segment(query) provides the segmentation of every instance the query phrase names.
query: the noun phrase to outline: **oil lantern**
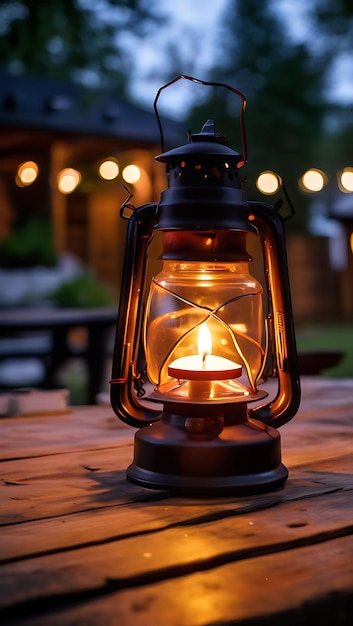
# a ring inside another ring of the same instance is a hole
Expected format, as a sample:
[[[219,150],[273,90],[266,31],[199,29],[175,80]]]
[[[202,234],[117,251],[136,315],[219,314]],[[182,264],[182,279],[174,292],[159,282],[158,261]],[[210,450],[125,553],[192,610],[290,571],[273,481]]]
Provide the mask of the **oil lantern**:
[[[156,159],[166,165],[168,188],[163,191],[159,202],[130,209],[112,370],[111,391],[112,407],[120,419],[135,427],[134,457],[126,472],[129,480],[145,487],[203,496],[256,493],[279,488],[289,475],[281,460],[280,436],[277,429],[295,415],[301,399],[284,232],[284,220],[280,214],[280,200],[274,205],[246,200],[239,171],[246,161],[246,145],[243,118],[246,98],[233,88],[219,83],[202,83],[225,87],[241,98],[240,120],[242,155],[233,150],[211,120],[206,122],[200,132],[188,133],[188,143],[165,152],[161,129],[162,153]],[[147,280],[152,240],[158,236],[160,240],[160,270]],[[179,76],[161,89],[182,78],[201,83],[192,77]],[[161,90],[155,99],[155,111],[161,128],[156,104]],[[132,206],[127,202],[122,208],[123,213]]]

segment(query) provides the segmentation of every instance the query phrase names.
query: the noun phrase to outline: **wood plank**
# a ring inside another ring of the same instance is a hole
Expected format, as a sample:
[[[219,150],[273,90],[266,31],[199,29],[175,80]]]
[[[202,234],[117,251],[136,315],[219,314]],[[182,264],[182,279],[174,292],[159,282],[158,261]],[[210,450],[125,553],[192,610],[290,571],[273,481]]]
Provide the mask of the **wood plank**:
[[[88,448],[112,447],[118,443],[117,437],[123,431],[133,436],[134,430],[119,420],[115,415],[110,407],[104,406],[74,407],[71,412],[63,415],[39,416],[2,418],[0,424],[1,433],[0,446],[0,460],[5,460],[26,458],[51,454],[65,453],[69,451],[80,450]]]
[[[60,561],[50,569],[46,559],[21,563],[17,571],[14,565],[2,568],[2,592],[4,599],[0,613],[0,619],[24,617],[42,611],[44,607],[50,607],[51,614],[75,603],[126,589],[134,589],[134,596],[144,606],[153,588],[166,599],[181,598],[179,579],[187,574],[187,587],[181,585],[185,595],[187,588],[189,601],[195,594],[195,582],[191,575],[203,578],[205,588],[222,590],[219,601],[224,602],[223,595],[234,594],[240,598],[249,618],[256,603],[255,615],[268,609],[269,591],[278,598],[278,585],[286,595],[275,605],[276,611],[291,608],[293,599],[299,607],[306,599],[312,599],[314,593],[319,596],[324,593],[323,586],[332,591],[336,589],[352,598],[353,585],[352,536],[345,538],[343,550],[339,550],[340,539],[333,540],[335,530],[331,527],[322,534],[315,527],[315,535],[310,536],[303,529],[303,511],[300,510],[300,523],[278,527],[282,541],[275,546],[271,537],[269,545],[259,536],[259,546],[254,547],[247,517],[241,521],[243,528],[217,524],[213,529],[176,529],[163,536],[159,534],[141,542],[138,548],[130,540],[117,547],[111,546],[92,559],[92,549],[84,552],[80,568],[76,559],[67,559],[65,554],[59,556]],[[270,579],[270,590],[260,598],[254,603],[254,589],[258,593],[257,585],[262,584],[262,589]],[[160,621],[159,611],[155,607],[152,614],[158,623],[175,623]],[[308,557],[303,553],[304,546],[313,544]],[[267,565],[263,566],[264,555],[272,555]],[[171,582],[166,591],[163,580]],[[178,608],[172,601],[171,613]],[[251,516],[251,523],[256,524],[256,516]],[[284,579],[287,583],[284,590],[281,583]],[[121,596],[115,600],[121,604]],[[302,587],[303,577],[306,583]]]
[[[81,407],[73,409],[73,413],[59,417],[49,416],[1,419],[0,459],[4,461],[14,459],[18,462],[22,458],[51,455],[65,454],[70,451],[91,450],[118,446],[126,440],[133,440],[135,430],[122,423],[108,407]],[[306,411],[302,409],[292,421],[281,429],[283,455],[286,463],[294,465],[303,462],[307,459],[324,458],[340,454],[345,448],[350,431],[353,415],[353,392],[352,403],[333,407],[329,403],[320,409]],[[324,394],[326,402],[328,393]],[[329,439],[330,447],[326,446]]]
[[[1,478],[0,495],[3,505],[0,512],[1,524],[17,523],[33,519],[53,517],[83,510],[91,510],[128,502],[143,497],[144,500],[153,499],[154,495],[148,496],[145,489],[136,487],[132,495],[126,477],[125,467],[130,463],[132,455],[131,433],[127,433],[127,444],[106,449],[85,451],[6,462],[0,465]]]
[[[102,493],[102,502],[96,497],[96,503],[86,510],[30,521],[2,526],[0,541],[1,551],[1,562],[11,560],[36,556],[57,551],[92,545],[101,542],[108,542],[137,533],[146,533],[164,529],[178,525],[189,525],[203,519],[208,520],[242,515],[255,511],[273,508],[285,502],[302,501],[324,494],[352,488],[351,476],[345,473],[347,464],[346,457],[325,463],[316,464],[303,468],[296,468],[293,476],[288,482],[284,489],[270,493],[250,497],[204,500],[173,498],[168,494],[157,493],[143,490],[125,481],[121,486],[121,493],[114,494],[112,502],[106,500]]]
[[[85,594],[72,604],[64,602],[54,606],[50,597],[45,603],[28,605],[23,615],[20,605],[8,613],[7,617],[20,619],[15,623],[26,626],[66,626],[71,623],[77,626],[146,626],[152,624],[175,626],[208,626],[212,624],[262,626],[310,626],[315,623],[324,626],[351,626],[353,606],[353,559],[348,559],[347,554],[352,553],[352,537],[327,542],[324,547],[319,545],[253,558],[192,573],[186,571],[175,578],[122,590],[116,588],[113,581],[107,581],[97,594]]]
[[[300,413],[290,422],[280,429],[283,462],[289,467],[311,461],[331,458],[346,454],[350,449],[349,444],[351,437],[353,418],[353,398],[350,406],[343,405],[334,408],[330,405],[317,411],[311,411]]]
[[[90,406],[73,408],[71,413],[61,416],[17,417],[1,419],[0,460],[25,458],[49,454],[55,454],[92,447],[111,447],[117,444],[121,431],[130,432],[132,438],[134,430],[119,420],[115,415],[110,406]],[[319,455],[321,446],[316,443],[319,437],[333,435],[339,424],[350,426],[353,415],[353,381],[344,379],[335,381],[306,377],[302,378],[302,400],[300,410],[293,420],[281,429],[283,448],[291,441],[296,449],[298,444],[303,447],[307,438],[313,448]],[[339,448],[342,441],[332,442],[331,449]],[[308,430],[308,438],[304,435]]]
[[[118,420],[108,412],[103,412],[104,424],[114,428],[113,436],[118,445],[112,445],[112,436],[105,440],[105,433],[97,435],[96,430],[92,433],[86,423],[88,417],[94,418],[94,429],[100,423],[95,411],[79,411],[74,422],[67,430],[63,442],[74,443],[75,449],[82,430],[87,437],[87,429],[90,439],[102,452],[91,449],[80,452],[69,453],[62,451],[54,456],[43,456],[38,458],[5,462],[0,464],[2,483],[0,487],[3,501],[1,523],[8,523],[43,517],[48,517],[85,509],[85,503],[93,490],[98,499],[98,507],[111,505],[117,502],[125,502],[128,488],[125,479],[125,470],[132,458],[132,442],[134,430],[127,427],[115,430],[115,424]],[[286,426],[286,432],[282,438],[283,458],[291,473],[292,467],[309,459],[314,460],[345,454],[350,424],[346,426],[345,421],[341,416],[327,423],[322,418],[320,424],[303,419],[299,417]],[[49,418],[50,434],[56,437],[57,425]],[[36,439],[37,431],[43,420],[34,420],[35,429],[31,436]],[[135,491],[137,499],[142,497],[146,490]],[[21,432],[21,438],[28,436],[24,427]],[[20,435],[15,431],[14,440]],[[28,425],[29,421],[25,418],[24,423]],[[100,408],[97,415],[101,416]],[[325,445],[330,441],[330,446]]]
[[[238,516],[227,516],[211,521],[207,518],[203,520],[198,519],[188,524],[178,524],[157,532],[148,531],[87,547],[20,561],[3,565],[0,569],[1,606],[6,607],[21,603],[32,602],[49,597],[57,597],[59,604],[61,595],[69,596],[74,599],[75,594],[86,593],[103,588],[107,580],[114,580],[118,588],[138,586],[140,581],[162,580],[180,575],[185,569],[189,572],[212,568],[218,565],[255,557],[260,555],[288,550],[311,544],[325,544],[331,539],[353,533],[353,499],[343,491],[305,500],[282,503],[280,507],[256,511]],[[117,527],[120,518],[117,514]]]
[[[19,487],[24,491],[24,485],[7,486],[11,494],[2,500],[5,509],[11,505],[11,498],[15,498],[13,509],[6,514],[11,523],[2,525],[0,540],[0,561],[32,555],[105,541],[139,532],[147,532],[175,525],[196,523],[197,519],[215,519],[219,517],[230,517],[277,506],[283,502],[298,501],[341,490],[352,489],[353,455],[348,456],[294,468],[288,481],[283,489],[269,493],[246,497],[195,500],[172,497],[170,493],[156,492],[141,488],[126,481],[124,472],[117,479],[117,471],[105,469],[97,482],[94,471],[92,481],[81,496],[75,491],[71,494],[66,485],[63,495],[56,501],[62,489],[62,479],[59,474],[60,486],[56,489],[50,481],[44,494],[41,490],[33,490],[26,496],[14,495]],[[58,511],[57,515],[49,516],[52,511]],[[84,480],[90,480],[90,472]],[[87,505],[87,492],[90,499]],[[27,510],[23,512],[24,502]]]
[[[312,409],[316,410],[330,406],[336,408],[342,405],[352,406],[353,400],[353,378],[332,379],[322,376],[319,377],[301,376],[301,385],[302,401],[301,406],[307,410]]]
[[[42,518],[47,518],[90,509],[91,510],[140,500],[149,501],[158,497],[156,493],[130,484],[125,479],[126,468],[130,463],[133,455],[132,444],[133,433],[130,428],[118,432],[117,439],[121,445],[112,447],[71,452],[48,456],[4,462],[0,464],[1,477],[0,494],[3,504],[0,513],[0,524],[7,524]],[[298,458],[314,459],[333,454],[334,434],[330,439],[330,447],[324,446],[317,436],[314,442],[315,449],[311,444],[306,448],[307,438],[304,433],[302,447],[298,446]],[[292,477],[297,453],[287,455],[291,464],[287,462]],[[339,448],[340,457],[345,452],[347,439],[340,436],[340,441],[344,442],[344,449]]]

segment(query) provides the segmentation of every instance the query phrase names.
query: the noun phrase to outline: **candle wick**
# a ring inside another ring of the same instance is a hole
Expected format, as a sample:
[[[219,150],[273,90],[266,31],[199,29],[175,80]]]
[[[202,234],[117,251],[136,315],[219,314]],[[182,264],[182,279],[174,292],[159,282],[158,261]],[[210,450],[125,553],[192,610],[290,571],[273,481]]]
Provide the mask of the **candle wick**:
[[[207,352],[204,352],[202,355],[202,368],[205,369],[206,369],[206,360]]]

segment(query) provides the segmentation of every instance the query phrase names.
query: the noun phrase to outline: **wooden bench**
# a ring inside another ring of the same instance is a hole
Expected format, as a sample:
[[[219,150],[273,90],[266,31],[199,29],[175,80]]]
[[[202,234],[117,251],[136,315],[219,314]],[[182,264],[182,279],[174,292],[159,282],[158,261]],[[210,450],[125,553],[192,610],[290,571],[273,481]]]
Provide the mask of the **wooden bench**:
[[[0,361],[4,362],[7,359],[19,359],[23,360],[36,358],[40,360],[44,367],[44,375],[38,386],[48,389],[55,385],[55,377],[58,370],[67,359],[71,357],[83,359],[87,366],[88,374],[88,402],[93,403],[102,386],[105,369],[104,364],[108,351],[113,349],[113,345],[109,346],[108,341],[110,334],[116,323],[117,312],[115,308],[70,309],[48,308],[22,308],[18,309],[8,309],[0,312]],[[87,336],[82,345],[70,343],[70,331],[79,328],[84,329]],[[5,388],[26,386],[26,381],[19,380],[10,385],[6,380],[0,387]]]

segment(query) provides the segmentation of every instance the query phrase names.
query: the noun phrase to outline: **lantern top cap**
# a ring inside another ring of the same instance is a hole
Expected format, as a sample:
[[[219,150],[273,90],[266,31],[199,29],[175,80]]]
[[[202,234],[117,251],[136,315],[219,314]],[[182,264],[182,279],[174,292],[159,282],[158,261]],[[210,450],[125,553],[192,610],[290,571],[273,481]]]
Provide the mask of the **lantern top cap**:
[[[169,162],[175,158],[193,156],[221,156],[227,159],[231,159],[237,163],[242,160],[242,155],[230,148],[226,144],[226,139],[224,135],[215,131],[214,121],[209,118],[203,126],[200,133],[187,133],[189,143],[172,149],[157,156],[156,159],[161,162]]]
[[[201,130],[200,133],[192,134],[188,132],[188,138],[190,143],[194,142],[207,141],[215,142],[221,144],[226,145],[226,139],[224,135],[215,131],[215,125],[214,120],[210,119],[206,121]]]

